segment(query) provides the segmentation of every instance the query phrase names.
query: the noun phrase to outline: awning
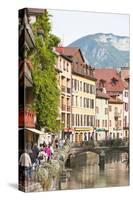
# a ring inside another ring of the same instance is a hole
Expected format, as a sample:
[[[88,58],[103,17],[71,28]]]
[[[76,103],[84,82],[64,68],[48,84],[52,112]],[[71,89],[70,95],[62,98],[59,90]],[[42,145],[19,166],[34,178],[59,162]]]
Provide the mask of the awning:
[[[30,131],[39,135],[41,135],[46,134],[44,132],[34,128],[24,128],[26,129],[22,128],[18,130],[22,130],[22,129]]]
[[[42,135],[44,134],[44,132],[34,128],[25,128],[28,130],[32,132],[37,134]]]
[[[95,132],[106,131],[104,128],[99,129],[101,128],[95,130],[97,131]]]

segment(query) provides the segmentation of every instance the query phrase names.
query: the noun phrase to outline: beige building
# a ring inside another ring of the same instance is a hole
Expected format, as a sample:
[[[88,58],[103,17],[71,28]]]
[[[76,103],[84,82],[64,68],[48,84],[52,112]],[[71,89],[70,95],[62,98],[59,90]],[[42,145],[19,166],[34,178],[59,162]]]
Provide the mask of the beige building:
[[[108,103],[109,97],[106,93],[99,91],[97,91],[96,96],[96,114],[95,121],[96,119],[95,128],[96,126],[95,133],[95,140],[98,141],[102,140],[106,140],[107,138],[109,127],[108,128],[109,123],[107,122],[109,122],[108,107]]]
[[[123,138],[124,138],[123,129],[123,101],[117,98],[110,98],[109,101],[109,132],[108,137],[112,139]]]
[[[60,97],[59,115],[60,125],[61,125],[60,132],[60,138],[69,137],[72,132],[71,125],[71,110],[72,112],[71,103],[71,65],[72,63],[70,59],[64,55],[59,53],[55,53],[57,54],[56,69],[58,73],[57,72],[58,83],[59,81]]]

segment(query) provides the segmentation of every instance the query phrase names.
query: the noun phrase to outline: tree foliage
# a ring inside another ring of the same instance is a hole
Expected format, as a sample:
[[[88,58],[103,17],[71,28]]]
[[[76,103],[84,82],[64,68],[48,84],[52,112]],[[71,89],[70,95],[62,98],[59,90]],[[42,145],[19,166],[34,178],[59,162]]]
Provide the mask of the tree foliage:
[[[58,109],[59,107],[59,98],[60,94],[58,86],[56,70],[55,69],[56,59],[56,55],[53,50],[53,47],[57,46],[60,41],[60,39],[56,36],[51,33],[51,29],[50,16],[46,10],[45,13],[37,17],[36,22],[32,25],[34,36],[35,34],[35,42],[36,50],[32,57],[33,68],[32,73],[34,87],[34,103],[37,113],[37,120],[40,127],[46,127],[51,131],[57,131],[58,128],[56,123],[59,111]]]

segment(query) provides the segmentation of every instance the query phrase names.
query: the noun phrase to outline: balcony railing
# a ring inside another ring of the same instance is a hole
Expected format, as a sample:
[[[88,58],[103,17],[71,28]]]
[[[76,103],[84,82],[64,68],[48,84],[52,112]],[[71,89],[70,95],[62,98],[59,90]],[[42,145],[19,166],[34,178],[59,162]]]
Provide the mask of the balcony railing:
[[[34,128],[35,126],[35,112],[34,112],[29,109],[20,109],[19,112],[19,127],[21,127]]]

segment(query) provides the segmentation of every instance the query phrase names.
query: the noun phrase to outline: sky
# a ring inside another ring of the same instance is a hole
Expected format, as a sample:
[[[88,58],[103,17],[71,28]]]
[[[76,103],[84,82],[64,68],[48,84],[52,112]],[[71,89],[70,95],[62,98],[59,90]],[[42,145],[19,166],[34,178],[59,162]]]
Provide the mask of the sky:
[[[129,36],[129,15],[123,14],[102,13],[91,12],[73,11],[52,10],[49,10],[49,13],[53,16],[51,17],[52,27],[52,32],[56,35],[60,37],[62,42],[61,42],[63,46],[66,46],[77,39],[90,34],[101,33],[112,33],[116,35],[125,36]]]

